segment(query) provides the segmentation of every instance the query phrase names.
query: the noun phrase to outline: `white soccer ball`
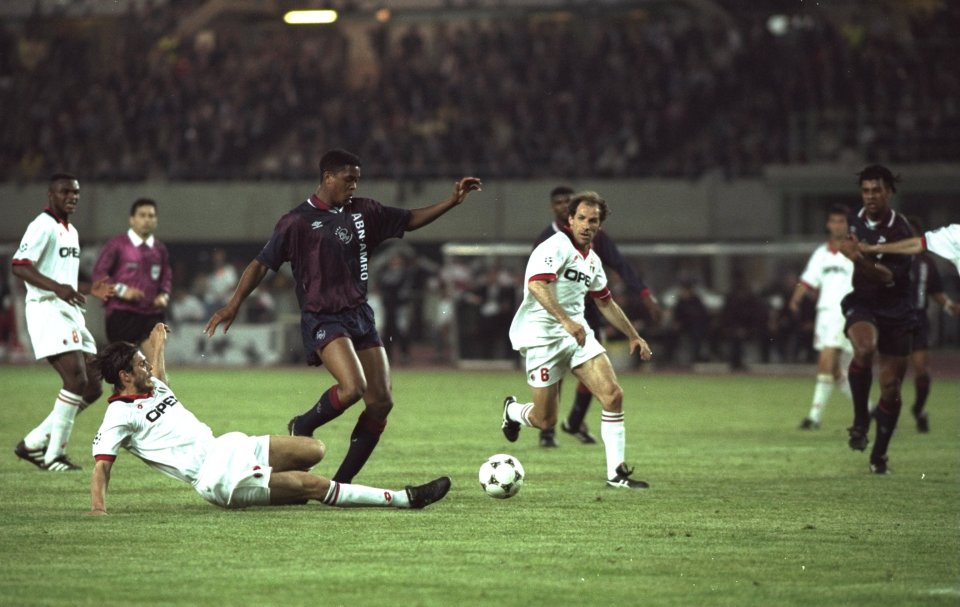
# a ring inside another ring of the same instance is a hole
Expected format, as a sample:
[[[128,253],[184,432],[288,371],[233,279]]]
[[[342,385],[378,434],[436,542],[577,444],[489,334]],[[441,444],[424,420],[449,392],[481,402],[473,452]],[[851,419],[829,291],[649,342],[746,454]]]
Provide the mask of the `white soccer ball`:
[[[481,466],[479,472],[479,481],[482,488],[488,496],[499,499],[505,499],[516,495],[522,486],[525,474],[522,464],[514,457],[507,454],[497,454],[489,457]]]

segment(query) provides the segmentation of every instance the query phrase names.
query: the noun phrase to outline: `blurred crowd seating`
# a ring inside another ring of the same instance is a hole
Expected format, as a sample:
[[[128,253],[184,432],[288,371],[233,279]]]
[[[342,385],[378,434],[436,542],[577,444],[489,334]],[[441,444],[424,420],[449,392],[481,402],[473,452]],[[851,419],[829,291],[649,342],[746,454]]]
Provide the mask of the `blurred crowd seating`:
[[[81,18],[43,16],[5,21],[0,29],[0,104],[5,120],[0,149],[0,179],[37,180],[63,168],[93,180],[314,178],[317,152],[336,145],[362,154],[366,176],[412,178],[474,173],[487,177],[678,176],[693,178],[715,169],[732,177],[757,175],[765,164],[853,159],[891,162],[960,160],[960,80],[952,63],[960,48],[960,5],[947,2],[894,21],[882,8],[837,16],[811,9],[789,18],[775,34],[767,11],[732,12],[732,22],[678,7],[578,15],[566,12],[531,13],[522,18],[465,12],[470,18],[388,22],[367,27],[362,38],[347,23],[321,28],[289,28],[271,19],[221,19],[183,40],[174,35],[178,23],[204,3],[197,0],[137,5],[124,15]]]

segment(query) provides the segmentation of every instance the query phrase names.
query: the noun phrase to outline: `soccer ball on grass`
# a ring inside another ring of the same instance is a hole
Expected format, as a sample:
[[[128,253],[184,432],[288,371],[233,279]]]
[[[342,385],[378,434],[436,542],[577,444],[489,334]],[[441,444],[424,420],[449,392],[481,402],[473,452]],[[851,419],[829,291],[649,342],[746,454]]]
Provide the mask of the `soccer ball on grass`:
[[[523,483],[524,475],[524,470],[520,462],[513,456],[506,454],[496,454],[488,458],[481,466],[479,472],[479,481],[482,488],[488,496],[499,499],[505,499],[516,495]]]

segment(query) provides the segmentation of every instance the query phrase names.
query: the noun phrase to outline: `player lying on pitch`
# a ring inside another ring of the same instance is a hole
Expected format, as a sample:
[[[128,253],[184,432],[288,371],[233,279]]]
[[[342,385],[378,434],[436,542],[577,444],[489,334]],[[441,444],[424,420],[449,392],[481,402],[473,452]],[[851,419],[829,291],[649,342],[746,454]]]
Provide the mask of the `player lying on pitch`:
[[[204,499],[223,508],[241,508],[249,506],[303,504],[312,499],[328,505],[344,507],[372,506],[420,509],[443,498],[450,488],[450,479],[443,476],[421,486],[407,486],[405,490],[395,491],[333,481],[308,472],[325,454],[325,445],[313,438],[284,436],[248,436],[239,432],[231,432],[217,437],[180,402],[165,381],[164,353],[168,331],[164,324],[158,322],[140,352],[136,345],[126,342],[112,342],[93,361],[104,379],[115,387],[102,423],[94,439],[92,452],[96,461],[91,480],[91,515],[106,515],[106,495],[113,463],[122,447],[158,471],[191,484]]]

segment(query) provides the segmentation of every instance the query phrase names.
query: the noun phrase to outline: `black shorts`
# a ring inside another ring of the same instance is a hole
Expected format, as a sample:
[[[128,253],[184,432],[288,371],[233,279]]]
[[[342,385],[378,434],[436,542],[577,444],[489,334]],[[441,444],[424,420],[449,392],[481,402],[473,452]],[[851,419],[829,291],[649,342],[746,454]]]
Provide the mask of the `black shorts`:
[[[912,340],[912,350],[916,351],[929,350],[929,335],[930,325],[929,318],[925,310],[917,310],[917,325],[914,330]]]
[[[306,312],[301,312],[301,334],[304,347],[307,352],[307,361],[310,365],[318,366],[322,364],[318,354],[329,342],[341,337],[349,337],[356,351],[377,347],[382,347],[383,343],[377,331],[373,312],[369,305],[365,303],[358,307],[335,314],[321,314]]]
[[[844,305],[843,310],[845,318],[844,334],[848,334],[849,328],[857,322],[868,322],[876,327],[878,336],[877,350],[883,355],[907,357],[913,351],[913,335],[917,322],[916,315],[912,313],[900,316],[884,316],[865,306],[851,305],[853,306]]]
[[[105,330],[109,342],[124,341],[130,342],[138,345],[149,336],[155,325],[160,322],[166,322],[164,313],[146,314],[121,310],[115,310],[106,317]]]

